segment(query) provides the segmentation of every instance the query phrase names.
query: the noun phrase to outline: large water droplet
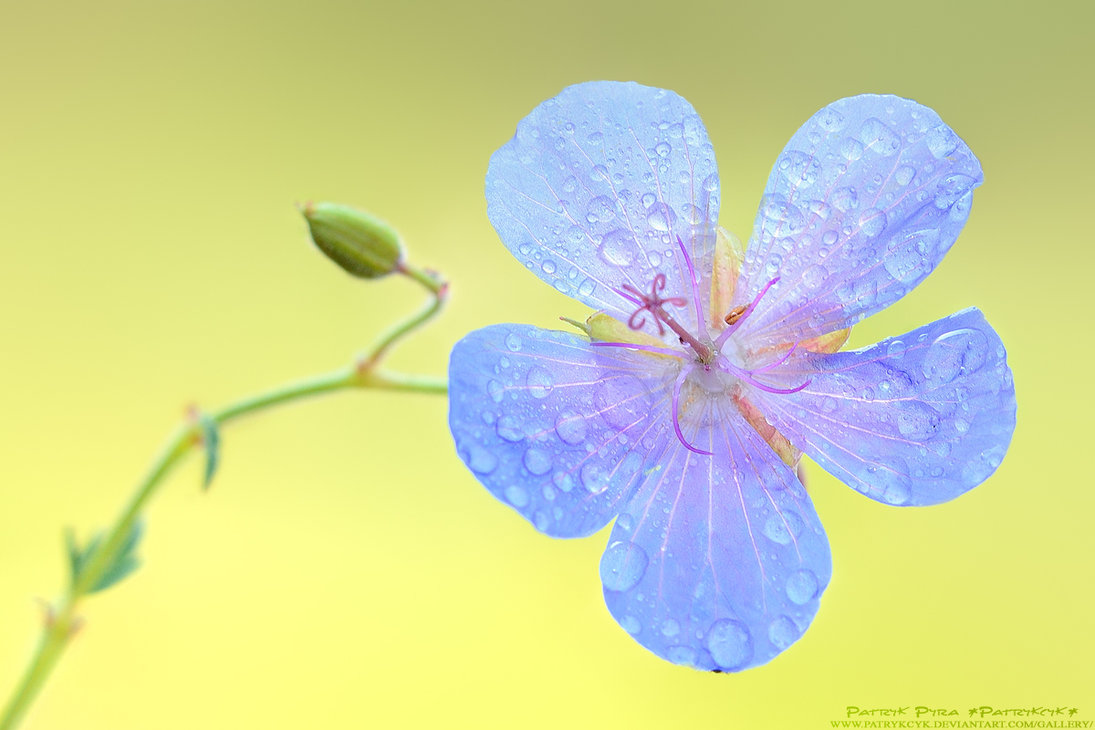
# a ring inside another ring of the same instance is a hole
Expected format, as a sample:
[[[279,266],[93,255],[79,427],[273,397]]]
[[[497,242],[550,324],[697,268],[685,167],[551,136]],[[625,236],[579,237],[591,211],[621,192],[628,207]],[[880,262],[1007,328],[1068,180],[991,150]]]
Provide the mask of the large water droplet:
[[[589,201],[586,219],[590,224],[608,222],[615,218],[616,210],[615,203],[606,196],[598,196]]]
[[[467,451],[465,457],[465,461],[471,470],[480,474],[489,474],[498,466],[498,460],[496,456],[482,447],[473,444]]]
[[[769,639],[774,646],[781,651],[787,648],[798,639],[801,634],[797,627],[789,616],[783,615],[773,620],[769,627]]]
[[[582,442],[586,437],[588,428],[585,417],[573,411],[564,411],[558,417],[555,424],[556,433],[563,442],[573,445]]]
[[[519,420],[509,415],[499,418],[496,427],[496,431],[499,437],[509,442],[518,442],[524,439],[524,434]]]
[[[843,128],[845,121],[843,115],[830,107],[826,107],[815,114],[815,119],[819,127],[823,130],[828,133],[839,131]]]
[[[816,183],[821,173],[821,166],[816,157],[796,150],[792,150],[783,155],[777,163],[777,168],[788,182],[792,185],[797,186],[809,187]]]
[[[858,198],[855,189],[851,187],[842,187],[833,191],[830,197],[830,203],[838,210],[845,212],[858,206]]]
[[[579,478],[585,488],[592,494],[601,494],[607,489],[609,480],[609,474],[606,469],[592,462],[587,462],[581,468],[579,474]]]
[[[668,638],[676,637],[680,632],[680,623],[670,617],[661,624],[661,633]]]
[[[963,328],[946,333],[936,338],[925,355],[921,365],[924,376],[935,383],[948,383],[954,380],[962,373],[971,373],[984,366],[988,353],[988,344],[987,339],[982,331]]]
[[[621,627],[630,634],[634,635],[639,633],[642,627],[640,621],[635,617],[631,615],[626,615],[619,620]]]
[[[859,134],[859,139],[866,147],[883,156],[891,156],[897,152],[901,146],[900,138],[883,122],[876,118],[870,118],[864,122]]]
[[[894,173],[894,178],[897,183],[902,186],[905,186],[909,184],[915,176],[916,170],[912,167],[908,165],[899,166]]]
[[[643,548],[636,544],[620,541],[616,541],[610,545],[604,554],[600,563],[600,575],[605,588],[612,591],[625,591],[637,585],[641,579],[649,563],[649,559]]]
[[[607,263],[620,267],[629,266],[635,259],[638,254],[638,245],[631,233],[623,229],[617,229],[607,233],[603,238],[599,250],[600,257]]]
[[[504,493],[505,498],[509,503],[518,508],[522,508],[528,505],[529,501],[529,497],[528,493],[522,486],[516,485],[512,485],[505,488]]]
[[[656,153],[659,157],[666,158],[670,154],[672,150],[671,146],[667,143],[663,141],[657,144],[654,149]]]
[[[797,605],[804,605],[810,602],[818,594],[819,584],[817,577],[812,571],[804,569],[791,573],[786,582],[786,592],[790,601]]]
[[[859,219],[860,228],[863,234],[869,237],[873,237],[882,232],[886,225],[887,221],[885,213],[881,210],[874,208],[864,210]]]
[[[828,272],[825,267],[818,264],[814,264],[806,269],[803,273],[802,279],[804,284],[810,289],[819,289],[828,276]]]
[[[487,389],[490,396],[495,403],[499,403],[502,401],[504,394],[504,387],[498,380],[490,380],[487,384]]]
[[[517,352],[521,350],[522,344],[521,338],[516,333],[508,333],[505,338],[505,344],[510,351]]]
[[[550,454],[545,450],[535,447],[531,447],[525,451],[523,462],[525,467],[531,474],[539,476],[548,473],[552,467],[552,462]]]
[[[656,203],[650,207],[647,217],[648,224],[655,230],[665,232],[670,230],[674,225],[676,221],[676,215],[670,207],[664,203]]]
[[[706,645],[714,660],[721,669],[735,670],[741,668],[751,659],[753,654],[752,639],[747,627],[742,622],[732,619],[721,619],[711,625],[706,638]]]
[[[925,140],[930,151],[934,157],[941,159],[953,153],[957,148],[959,143],[959,139],[955,133],[945,124],[941,124],[930,131],[926,134]]]
[[[789,511],[781,514],[777,513],[772,515],[766,520],[763,530],[766,537],[779,544],[784,545],[788,544],[798,537],[803,527],[803,520],[795,513]]]
[[[918,441],[927,439],[935,435],[939,422],[938,414],[928,405],[918,401],[907,400],[902,402],[896,416],[899,432],[908,439]]]
[[[526,379],[526,384],[530,395],[535,398],[540,399],[546,398],[551,392],[554,387],[554,382],[550,373],[542,367],[536,366],[529,370]]]

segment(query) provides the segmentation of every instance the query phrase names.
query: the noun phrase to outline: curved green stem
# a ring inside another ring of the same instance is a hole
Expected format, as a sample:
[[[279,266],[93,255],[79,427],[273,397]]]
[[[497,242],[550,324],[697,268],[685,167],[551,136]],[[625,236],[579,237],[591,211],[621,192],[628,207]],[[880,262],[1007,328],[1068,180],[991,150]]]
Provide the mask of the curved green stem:
[[[82,599],[91,593],[117,558],[141,513],[168,473],[193,447],[202,443],[201,425],[193,419],[177,429],[167,442],[113,525],[83,564],[57,607],[48,607],[43,634],[30,664],[0,717],[0,730],[13,730],[24,716],[81,623],[77,610]],[[444,303],[448,286],[432,275],[404,265],[399,271],[428,288],[432,296],[426,307],[385,332],[355,365],[293,383],[238,401],[206,415],[219,427],[240,417],[278,405],[325,393],[351,388],[370,388],[439,394],[447,393],[447,380],[440,378],[377,370],[376,366],[396,342],[437,315]]]

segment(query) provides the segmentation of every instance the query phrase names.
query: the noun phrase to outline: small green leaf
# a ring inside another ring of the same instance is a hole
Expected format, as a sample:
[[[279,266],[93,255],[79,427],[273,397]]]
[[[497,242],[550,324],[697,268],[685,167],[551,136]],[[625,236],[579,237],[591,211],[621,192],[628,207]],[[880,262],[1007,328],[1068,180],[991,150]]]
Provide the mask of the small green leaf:
[[[198,417],[198,425],[201,430],[202,438],[207,456],[204,474],[203,490],[208,490],[216,470],[219,464],[220,444],[219,430],[215,421],[208,414],[202,413]]]
[[[137,547],[143,534],[143,527],[141,522],[137,520],[131,528],[112,563],[106,567],[98,579],[87,592],[89,594],[99,592],[116,584],[134,572],[140,566],[140,561],[136,554]],[[100,546],[103,535],[98,534],[91,538],[85,547],[80,547],[72,530],[68,529],[64,535],[68,554],[72,585],[76,586],[91,557]]]

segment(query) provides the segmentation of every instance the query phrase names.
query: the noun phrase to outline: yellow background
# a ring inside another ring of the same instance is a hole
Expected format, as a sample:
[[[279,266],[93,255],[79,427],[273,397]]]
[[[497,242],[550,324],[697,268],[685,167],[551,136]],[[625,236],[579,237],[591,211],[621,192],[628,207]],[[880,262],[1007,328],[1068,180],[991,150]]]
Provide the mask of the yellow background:
[[[1019,427],[998,474],[957,502],[928,509],[895,509],[866,500],[812,466],[811,490],[833,546],[834,576],[813,626],[798,644],[767,666],[733,676],[702,674],[657,660],[620,630],[603,606],[597,566],[607,533],[576,542],[545,539],[480,487],[455,457],[441,397],[350,393],[274,411],[225,430],[222,468],[209,494],[199,491],[200,458],[181,468],[153,505],[137,577],[87,603],[85,626],[36,705],[26,728],[686,727],[821,729],[851,706],[1073,705],[1095,720],[1091,419],[1092,123],[1094,113],[1091,3],[823,2],[462,2],[446,4],[193,0],[3,3],[0,49],[0,689],[5,697],[29,655],[40,619],[34,597],[53,598],[63,586],[62,527],[72,524],[83,534],[111,520],[166,434],[191,402],[213,407],[289,379],[334,368],[422,297],[407,281],[358,284],[312,251],[294,201],[330,199],[367,207],[402,230],[416,263],[441,269],[453,282],[453,303],[442,319],[395,353],[391,365],[441,375],[451,345],[470,329],[503,320],[557,326],[557,315],[585,318],[584,308],[539,283],[501,247],[485,216],[482,181],[489,157],[530,109],[568,84],[603,77],[673,88],[692,102],[707,124],[722,170],[723,224],[745,237],[770,167],[785,141],[818,107],[861,91],[899,93],[935,108],[980,157],[987,177],[956,247],[930,279],[904,300],[856,328],[852,345],[866,344],[976,304],[1008,346],[1019,399]]]

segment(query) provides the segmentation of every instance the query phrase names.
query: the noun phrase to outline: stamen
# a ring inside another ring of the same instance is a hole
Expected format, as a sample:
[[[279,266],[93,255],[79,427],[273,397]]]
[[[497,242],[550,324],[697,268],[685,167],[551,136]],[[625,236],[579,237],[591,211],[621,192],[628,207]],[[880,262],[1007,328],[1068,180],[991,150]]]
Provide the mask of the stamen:
[[[796,341],[788,351],[778,360],[751,371],[754,373],[759,373],[766,372],[779,366],[786,362],[796,350],[800,341]]]
[[[719,358],[718,363],[720,369],[739,379],[744,381],[763,391],[775,394],[792,394],[800,391],[810,385],[813,379],[808,379],[802,384],[793,388],[780,388],[762,383],[753,377],[756,373],[765,371],[765,367],[754,371],[746,370],[735,365],[724,356]]]
[[[772,286],[776,284],[780,279],[777,277],[767,283],[754,299],[747,307],[744,313],[742,314],[721,333],[715,343],[716,349],[720,348],[726,341],[754,311],[759,302]]]
[[[690,278],[697,323],[702,340],[707,340],[709,337],[706,327],[705,319],[702,307],[700,295],[699,284],[692,260],[687,251],[679,234],[676,238],[679,248],[684,259]]]
[[[680,396],[682,386],[692,368],[684,367],[675,382],[672,401],[673,417],[673,428],[678,439],[685,448],[695,453],[711,456],[713,452],[706,451],[693,446],[686,440],[681,430],[679,420]]]
[[[622,342],[590,342],[591,345],[597,347],[617,347],[642,351],[671,356],[681,360],[681,353],[667,348],[662,348],[654,346]]]

